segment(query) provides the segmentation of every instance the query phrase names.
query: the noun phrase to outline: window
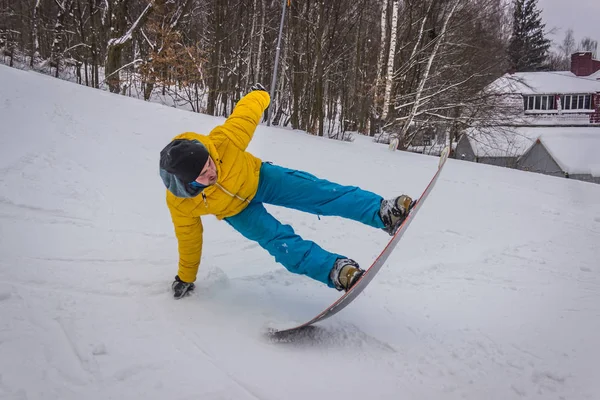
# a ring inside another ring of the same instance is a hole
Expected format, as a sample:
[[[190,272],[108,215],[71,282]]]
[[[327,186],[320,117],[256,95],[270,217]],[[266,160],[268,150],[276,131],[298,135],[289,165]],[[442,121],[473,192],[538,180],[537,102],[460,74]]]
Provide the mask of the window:
[[[566,95],[562,96],[563,110],[592,110],[591,103],[591,95],[582,95],[574,94],[572,95]]]
[[[557,110],[557,103],[556,96],[552,95],[532,95],[528,96],[524,96],[524,111],[532,113]],[[560,96],[562,110],[582,111],[587,110],[592,110],[592,96],[588,94],[569,94]]]
[[[537,95],[533,96],[524,96],[524,103],[525,111],[534,111],[538,110],[542,111],[555,110],[557,109],[554,95]]]

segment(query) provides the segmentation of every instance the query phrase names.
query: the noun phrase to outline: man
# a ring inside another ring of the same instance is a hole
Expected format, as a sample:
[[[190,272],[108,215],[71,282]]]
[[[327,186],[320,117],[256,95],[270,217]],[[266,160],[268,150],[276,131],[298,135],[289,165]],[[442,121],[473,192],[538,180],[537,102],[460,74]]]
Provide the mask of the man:
[[[251,92],[242,98],[224,124],[216,127],[207,136],[189,132],[177,136],[160,152],[160,175],[167,189],[166,198],[178,242],[179,259],[178,272],[172,285],[175,299],[181,298],[193,289],[201,258],[203,230],[201,216],[211,214],[226,222],[245,237],[257,242],[291,272],[305,275],[340,291],[348,291],[364,272],[355,261],[342,255],[330,253],[311,241],[307,241],[296,235],[291,226],[282,224],[266,211],[263,203],[291,208],[315,214],[349,218],[383,230],[392,235],[412,204],[412,200],[404,195],[388,200],[357,187],[340,185],[321,179],[302,171],[288,169],[265,162],[245,151],[261,118],[271,99],[262,85],[256,84]]]

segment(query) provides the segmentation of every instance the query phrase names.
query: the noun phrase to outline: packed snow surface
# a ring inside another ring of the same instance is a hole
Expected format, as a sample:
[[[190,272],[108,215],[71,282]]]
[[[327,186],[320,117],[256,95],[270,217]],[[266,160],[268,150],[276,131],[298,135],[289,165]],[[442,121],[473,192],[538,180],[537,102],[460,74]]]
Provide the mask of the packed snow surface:
[[[316,335],[292,342],[271,342],[262,335],[268,327],[288,327],[314,317],[340,294],[306,277],[289,273],[261,248],[213,217],[204,218],[204,252],[194,294],[181,300],[173,300],[170,285],[177,271],[177,245],[165,200],[165,190],[158,174],[159,151],[172,137],[184,131],[206,132],[224,120],[103,92],[34,73],[0,66],[0,399],[239,399],[600,399],[600,185],[450,159],[435,188],[391,257],[364,292],[348,308],[320,324]],[[437,157],[391,151],[363,136],[350,143],[260,125],[248,149],[260,158],[346,184],[357,185],[389,198],[404,193],[417,197],[437,169]],[[388,242],[387,233],[336,217],[321,217],[270,206],[271,213],[305,237],[368,266]]]

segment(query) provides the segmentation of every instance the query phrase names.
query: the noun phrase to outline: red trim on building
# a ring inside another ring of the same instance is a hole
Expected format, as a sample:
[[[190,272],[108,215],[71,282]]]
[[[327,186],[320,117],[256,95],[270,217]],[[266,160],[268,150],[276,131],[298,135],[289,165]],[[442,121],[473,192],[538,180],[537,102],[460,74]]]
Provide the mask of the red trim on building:
[[[590,123],[596,123],[600,124],[600,92],[596,93],[596,94],[592,95],[592,105],[595,110],[595,112],[594,113],[590,115]]]

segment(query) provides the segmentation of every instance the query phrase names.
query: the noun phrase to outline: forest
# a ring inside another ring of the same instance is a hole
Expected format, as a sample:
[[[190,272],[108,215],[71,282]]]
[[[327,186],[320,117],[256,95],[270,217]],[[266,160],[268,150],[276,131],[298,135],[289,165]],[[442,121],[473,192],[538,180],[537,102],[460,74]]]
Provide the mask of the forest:
[[[157,97],[170,100],[172,105],[211,115],[227,116],[253,83],[260,82],[274,94],[266,123],[303,130],[315,135],[344,139],[349,131],[374,136],[384,131],[400,139],[399,146],[404,148],[428,135],[453,138],[466,127],[476,124],[493,124],[502,119],[496,96],[484,90],[488,85],[514,67],[510,56],[515,4],[501,0],[98,0],[0,0],[0,46],[4,63],[12,65],[17,62],[58,77],[70,75],[77,83],[147,100]],[[532,3],[535,7],[535,0],[516,0],[515,3]],[[277,57],[277,75],[273,71]]]

